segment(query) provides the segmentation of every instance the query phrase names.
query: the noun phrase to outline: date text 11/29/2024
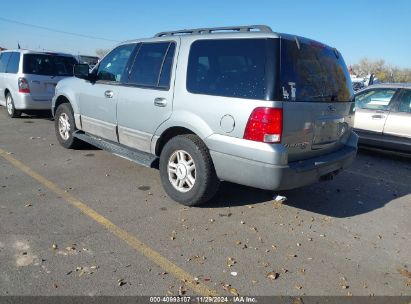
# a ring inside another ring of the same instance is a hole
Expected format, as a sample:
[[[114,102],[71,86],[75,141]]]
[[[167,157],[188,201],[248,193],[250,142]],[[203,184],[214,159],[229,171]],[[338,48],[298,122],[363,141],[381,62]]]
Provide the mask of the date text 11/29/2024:
[[[197,296],[158,296],[156,297],[150,297],[150,303],[229,303],[227,302],[236,303],[257,303],[256,297],[242,296],[236,296],[232,297],[220,296],[215,297]]]

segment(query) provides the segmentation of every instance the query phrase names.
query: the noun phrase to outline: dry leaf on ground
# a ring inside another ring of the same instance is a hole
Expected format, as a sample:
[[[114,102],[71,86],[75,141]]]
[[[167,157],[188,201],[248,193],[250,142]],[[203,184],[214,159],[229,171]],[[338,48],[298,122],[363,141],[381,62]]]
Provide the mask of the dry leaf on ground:
[[[268,273],[267,273],[266,277],[271,280],[275,280],[279,277],[279,273],[273,271]]]
[[[231,288],[230,286],[229,291],[232,295],[237,296],[239,295],[237,289],[232,287]]]
[[[400,269],[398,269],[398,272],[402,275],[408,278],[411,278],[411,272],[404,268]]]

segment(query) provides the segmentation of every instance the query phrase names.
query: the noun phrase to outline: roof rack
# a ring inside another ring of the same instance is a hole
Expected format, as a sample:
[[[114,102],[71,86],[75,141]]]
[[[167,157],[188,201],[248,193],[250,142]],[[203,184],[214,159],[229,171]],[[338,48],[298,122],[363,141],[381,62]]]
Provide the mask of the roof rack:
[[[172,36],[177,35],[183,35],[204,34],[210,34],[214,32],[226,32],[230,31],[239,32],[254,32],[273,33],[272,29],[268,26],[264,25],[249,25],[247,26],[239,26],[221,27],[207,28],[187,29],[175,31],[163,32],[157,33],[154,37]]]

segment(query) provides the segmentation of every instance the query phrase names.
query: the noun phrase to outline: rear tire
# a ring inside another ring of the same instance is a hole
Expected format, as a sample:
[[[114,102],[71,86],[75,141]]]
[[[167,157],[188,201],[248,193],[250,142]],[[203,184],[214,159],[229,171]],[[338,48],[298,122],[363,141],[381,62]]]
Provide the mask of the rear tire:
[[[14,102],[12,97],[10,93],[7,93],[6,100],[6,105],[8,116],[11,118],[17,118],[21,116],[21,111],[15,109]]]
[[[215,195],[219,186],[219,181],[215,171],[213,163],[207,147],[199,137],[193,134],[177,136],[168,141],[161,152],[159,165],[162,184],[167,194],[174,200],[186,206],[193,206],[202,204],[212,199]]]
[[[54,119],[55,125],[55,130],[57,138],[60,144],[64,147],[68,149],[79,147],[81,143],[81,141],[73,136],[74,131],[76,131],[73,111],[71,105],[68,103],[64,103],[59,105],[56,111],[55,120]]]

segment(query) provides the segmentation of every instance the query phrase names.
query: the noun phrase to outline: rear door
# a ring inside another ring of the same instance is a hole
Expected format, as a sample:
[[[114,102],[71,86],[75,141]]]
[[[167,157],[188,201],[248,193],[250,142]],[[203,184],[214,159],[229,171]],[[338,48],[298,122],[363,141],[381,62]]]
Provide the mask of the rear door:
[[[334,49],[322,44],[305,38],[285,36],[281,40],[281,65],[279,91],[279,99],[283,101],[283,138],[282,142],[288,149],[289,162],[313,157],[334,151],[344,146],[352,130],[353,120],[353,92],[348,70],[340,53]]]
[[[171,116],[173,103],[173,87],[171,77],[176,65],[175,55],[179,40],[172,40],[170,41],[162,41],[139,44],[132,66],[125,77],[124,84],[120,89],[120,94],[117,109],[118,131],[119,139],[120,143],[143,151],[150,152],[151,139],[159,125]]]
[[[73,67],[76,62],[75,57],[52,54],[48,54],[28,53],[23,55],[23,73],[29,84],[30,90],[30,94],[33,100],[38,101],[44,101],[51,100],[54,95],[56,86],[59,80],[64,79],[62,78],[73,76]]]
[[[362,131],[375,133],[381,135],[390,112],[390,106],[398,90],[394,88],[380,88],[376,89],[371,89],[358,94],[355,98],[355,121],[354,128]]]
[[[403,90],[399,95],[398,101],[389,114],[385,124],[383,132],[384,136],[396,137],[401,138],[408,141],[408,142],[411,147],[411,89]]]

